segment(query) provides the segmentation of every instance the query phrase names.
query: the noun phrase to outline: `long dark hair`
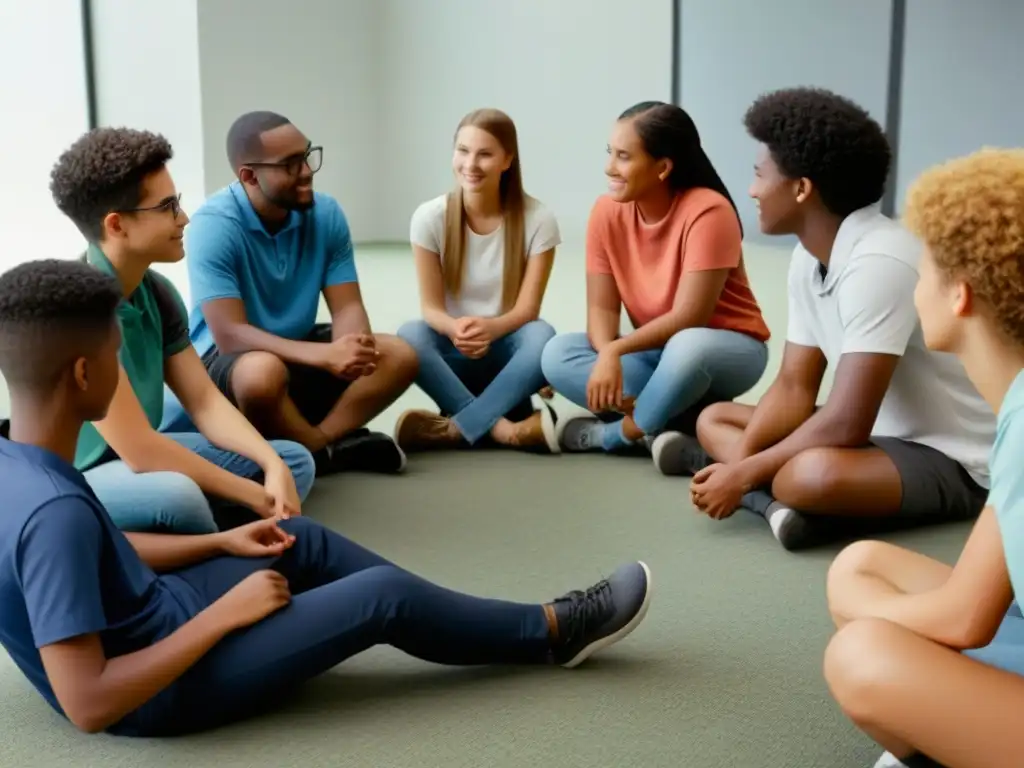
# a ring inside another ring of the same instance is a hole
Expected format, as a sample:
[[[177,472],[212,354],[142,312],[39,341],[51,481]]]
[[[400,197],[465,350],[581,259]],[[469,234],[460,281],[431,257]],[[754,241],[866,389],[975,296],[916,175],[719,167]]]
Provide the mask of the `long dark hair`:
[[[703,187],[711,189],[721,194],[730,202],[739,220],[740,216],[735,202],[702,147],[699,133],[695,124],[687,112],[678,106],[659,101],[645,101],[630,107],[619,116],[619,120],[633,119],[635,129],[648,154],[657,160],[668,158],[672,161],[672,170],[667,180],[670,187],[678,193],[692,188]],[[739,221],[742,235],[743,231],[742,221]]]

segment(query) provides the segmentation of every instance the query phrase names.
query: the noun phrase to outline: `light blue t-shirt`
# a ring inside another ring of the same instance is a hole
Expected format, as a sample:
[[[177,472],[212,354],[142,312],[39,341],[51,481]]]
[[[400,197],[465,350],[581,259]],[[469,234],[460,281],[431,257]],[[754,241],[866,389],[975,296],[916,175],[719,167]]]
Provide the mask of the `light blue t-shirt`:
[[[311,333],[315,325],[321,292],[327,286],[358,281],[351,235],[347,220],[339,204],[330,195],[315,193],[313,207],[304,212],[292,211],[283,227],[274,235],[269,235],[248,199],[240,183],[236,181],[210,197],[192,217],[186,232],[186,257],[192,305],[189,315],[190,338],[200,357],[215,345],[202,311],[203,304],[215,299],[234,298],[243,300],[248,323],[282,338],[301,340]]]
[[[1006,395],[999,411],[996,436],[990,459],[991,475],[991,486],[988,503],[994,507],[1002,538],[1007,566],[1013,590],[1019,599],[1024,599],[1024,474],[1022,460],[1024,456],[1024,371],[1018,374]]]

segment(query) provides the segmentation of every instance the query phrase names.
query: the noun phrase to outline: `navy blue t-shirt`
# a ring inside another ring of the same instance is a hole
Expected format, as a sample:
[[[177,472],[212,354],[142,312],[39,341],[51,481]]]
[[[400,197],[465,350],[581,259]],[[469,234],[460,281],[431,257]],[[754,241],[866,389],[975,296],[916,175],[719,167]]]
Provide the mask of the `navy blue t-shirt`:
[[[205,607],[198,593],[175,575],[158,576],[143,562],[123,533],[116,527],[81,475],[73,466],[49,451],[0,438],[0,475],[4,488],[3,512],[0,516],[0,642],[33,685],[57,712],[64,714],[47,679],[38,648],[79,636],[98,633],[107,659],[134,652],[165,638]],[[123,730],[133,730],[132,722],[158,717],[175,693],[171,687],[122,721]]]

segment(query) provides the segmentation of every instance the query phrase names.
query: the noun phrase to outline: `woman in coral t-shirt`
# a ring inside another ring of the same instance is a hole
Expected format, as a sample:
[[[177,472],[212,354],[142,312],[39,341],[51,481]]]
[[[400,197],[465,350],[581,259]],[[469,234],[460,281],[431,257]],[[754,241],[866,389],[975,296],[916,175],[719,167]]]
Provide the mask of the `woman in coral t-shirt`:
[[[549,383],[565,397],[597,415],[563,420],[558,429],[562,450],[617,452],[646,446],[669,425],[692,434],[698,411],[709,403],[734,399],[754,387],[767,366],[769,332],[748,281],[743,262],[741,225],[732,198],[703,150],[695,124],[682,108],[659,102],[643,102],[624,112],[615,124],[608,149],[609,193],[598,199],[591,212],[587,236],[587,332],[557,335],[545,348],[541,366]],[[624,334],[619,331],[623,305],[635,330]],[[609,422],[608,414],[622,414]]]

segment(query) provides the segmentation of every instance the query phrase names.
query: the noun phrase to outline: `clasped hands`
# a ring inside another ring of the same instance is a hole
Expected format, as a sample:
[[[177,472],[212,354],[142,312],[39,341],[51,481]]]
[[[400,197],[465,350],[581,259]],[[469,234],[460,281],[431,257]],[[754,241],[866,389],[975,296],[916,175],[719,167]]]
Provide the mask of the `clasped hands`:
[[[323,346],[323,367],[337,377],[351,382],[363,376],[368,376],[375,372],[380,355],[374,336],[370,333],[350,333],[342,336]]]
[[[732,464],[715,463],[704,468],[695,474],[691,481],[690,488],[691,501],[699,511],[715,520],[729,518],[740,506],[742,497],[751,490],[751,484],[740,463]]]
[[[472,359],[479,359],[486,355],[495,336],[492,321],[486,318],[468,316],[455,319],[450,338],[455,348],[466,357]]]

